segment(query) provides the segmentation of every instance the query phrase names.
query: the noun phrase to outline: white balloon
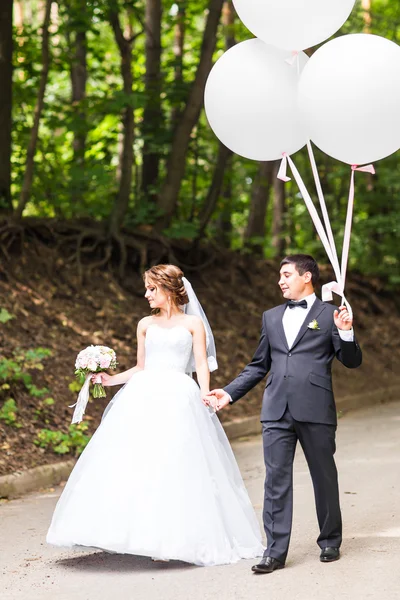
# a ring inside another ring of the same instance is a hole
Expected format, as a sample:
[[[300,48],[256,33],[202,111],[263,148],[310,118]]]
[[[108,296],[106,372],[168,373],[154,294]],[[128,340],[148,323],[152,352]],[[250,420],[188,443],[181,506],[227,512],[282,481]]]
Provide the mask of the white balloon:
[[[283,152],[291,154],[303,147],[307,140],[307,134],[299,117],[297,94],[299,77],[297,64],[290,65],[284,60],[288,57],[286,51],[267,45],[257,39],[251,39],[236,45],[223,54],[211,70],[205,87],[205,110],[210,125],[217,137],[230,149],[241,156],[255,160],[267,161],[281,158]],[[298,58],[300,71],[309,59],[301,52]]]
[[[266,43],[290,50],[300,50],[308,48],[320,43],[332,36],[344,23],[348,19],[356,0],[232,0],[238,15],[246,27],[255,35]]]
[[[368,34],[353,34],[334,39],[323,46],[310,58],[300,78],[299,91],[299,106],[307,124],[310,137],[319,148],[332,157],[353,165],[360,165],[382,159],[400,148],[400,46],[382,37]]]

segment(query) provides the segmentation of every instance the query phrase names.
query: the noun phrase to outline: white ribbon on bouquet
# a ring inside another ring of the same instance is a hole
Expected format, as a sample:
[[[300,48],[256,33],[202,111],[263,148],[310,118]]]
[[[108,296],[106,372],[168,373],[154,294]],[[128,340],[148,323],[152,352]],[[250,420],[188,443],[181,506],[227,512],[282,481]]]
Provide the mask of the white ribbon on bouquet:
[[[91,379],[95,374],[94,383],[101,383],[101,375],[98,373],[89,373],[86,377],[83,385],[79,393],[77,400],[75,404],[68,406],[71,408],[75,407],[72,419],[71,424],[80,423],[83,419],[88,402],[89,398],[89,390]]]
[[[352,317],[352,309],[344,294],[351,234],[354,199],[354,175],[356,171],[375,173],[373,165],[359,167],[353,164],[351,174],[349,196],[342,251],[341,266],[339,264],[338,256],[328,213],[310,141],[308,141],[307,146],[314,178],[325,226],[323,225],[309,193],[297,169],[289,155],[283,153],[280,167],[277,177],[286,183],[290,178],[286,175],[288,162],[315,227],[331,263],[337,280],[322,285],[322,300],[330,302],[333,298],[333,293],[339,294]]]

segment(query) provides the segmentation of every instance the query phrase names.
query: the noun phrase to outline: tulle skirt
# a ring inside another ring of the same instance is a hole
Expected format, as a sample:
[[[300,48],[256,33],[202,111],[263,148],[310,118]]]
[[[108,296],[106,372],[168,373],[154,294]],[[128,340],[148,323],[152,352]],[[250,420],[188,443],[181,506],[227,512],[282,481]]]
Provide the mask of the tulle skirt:
[[[101,423],[76,465],[58,502],[47,537],[47,543],[62,547],[85,546],[113,552],[148,556],[164,559],[177,559],[202,566],[233,563],[242,558],[252,558],[263,554],[259,526],[230,445],[216,415],[202,404],[198,386],[191,378],[181,372],[144,370],[134,375],[115,397]]]

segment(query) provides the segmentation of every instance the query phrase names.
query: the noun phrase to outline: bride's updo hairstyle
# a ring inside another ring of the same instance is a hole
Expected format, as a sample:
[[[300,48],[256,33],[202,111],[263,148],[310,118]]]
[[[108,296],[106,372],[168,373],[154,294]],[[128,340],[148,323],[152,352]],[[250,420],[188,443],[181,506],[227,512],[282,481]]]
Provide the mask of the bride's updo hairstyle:
[[[168,264],[162,264],[151,267],[144,273],[143,277],[144,281],[146,278],[156,285],[162,288],[165,293],[170,297],[172,303],[179,307],[188,303],[189,301],[182,279],[184,274],[180,268],[174,265]]]

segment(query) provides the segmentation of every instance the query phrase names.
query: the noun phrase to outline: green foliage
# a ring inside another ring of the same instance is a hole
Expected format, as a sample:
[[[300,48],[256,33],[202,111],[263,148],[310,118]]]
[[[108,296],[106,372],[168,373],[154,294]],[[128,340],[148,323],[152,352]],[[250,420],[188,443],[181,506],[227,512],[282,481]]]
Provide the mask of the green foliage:
[[[80,380],[74,380],[68,384],[68,387],[70,391],[74,394],[79,392],[81,388],[82,384]]]
[[[5,308],[1,308],[0,311],[0,323],[4,324],[11,320],[15,318],[15,316],[8,312]]]
[[[187,222],[183,221],[175,221],[168,229],[164,230],[164,234],[171,239],[183,239],[192,240],[196,238],[198,233],[198,227],[196,223]]]
[[[18,409],[15,400],[12,398],[8,398],[0,409],[0,420],[4,421],[8,425],[18,428],[21,428],[22,426],[19,422],[18,424],[17,415]]]
[[[77,379],[77,382],[82,386],[85,381],[87,375],[87,371],[84,369],[80,368],[76,370],[75,371],[75,375]]]
[[[22,382],[31,396],[36,397],[40,397],[48,393],[48,388],[38,388],[33,382],[32,376],[28,370],[43,370],[44,368],[42,361],[51,355],[50,349],[39,347],[25,351],[20,349],[15,350],[11,359],[4,357],[0,357],[0,381],[6,382],[7,386],[20,382]]]
[[[61,455],[73,453],[75,456],[79,456],[83,451],[90,439],[90,436],[86,434],[88,427],[87,423],[82,422],[82,423],[75,425],[70,425],[67,433],[65,433],[48,429],[41,429],[38,433],[34,443],[38,446],[47,450],[51,450],[56,454],[60,454]]]
[[[162,2],[160,90],[153,93],[146,88],[146,60],[145,1],[73,0],[67,3],[58,3],[58,16],[52,21],[50,37],[50,67],[36,153],[31,195],[23,216],[56,218],[60,220],[103,221],[106,225],[118,195],[120,168],[122,122],[128,111],[132,111],[135,123],[133,148],[131,197],[124,224],[128,228],[145,227],[150,231],[161,215],[157,201],[170,167],[168,161],[174,133],[185,111],[199,63],[209,0]],[[350,267],[366,274],[378,274],[394,285],[398,284],[399,253],[397,240],[400,221],[399,152],[377,164],[377,175],[370,186],[366,174],[357,174],[353,235],[350,256]],[[42,13],[35,0],[26,0],[24,23],[14,31],[13,143],[12,148],[12,196],[16,204],[21,190],[42,65],[41,41]],[[192,132],[187,154],[181,157],[184,173],[176,209],[164,234],[172,239],[196,239],[203,209],[212,185],[219,145],[202,112]],[[244,251],[244,235],[247,225],[252,192],[256,183],[257,163],[234,155],[225,167],[224,180],[214,212],[205,232],[205,236],[221,241],[221,221],[230,224],[228,243],[233,250]],[[285,251],[305,251],[326,262],[325,254],[296,185],[291,181],[285,187],[286,199],[280,234],[284,241]],[[350,173],[348,167],[315,150],[335,238],[341,251]],[[371,5],[369,30],[400,43],[400,4],[386,0],[375,0]],[[132,92],[124,90],[120,53],[110,21],[110,8],[117,11],[122,31],[132,39]],[[77,64],[77,34],[85,34],[87,79],[85,92],[81,99],[72,101],[71,71]],[[217,36],[214,61],[226,51],[227,36],[239,42],[249,38],[248,31],[236,17],[232,26],[221,25]],[[366,15],[359,1],[338,35],[364,31],[367,25]],[[158,156],[157,176],[145,193],[142,187],[144,149]],[[267,212],[265,237],[262,241],[265,257],[274,257],[276,249],[272,242],[273,196],[271,192]],[[294,159],[308,189],[315,190],[307,155],[303,150]],[[184,41],[183,57],[177,54],[179,24],[182,20]],[[146,119],[146,109],[157,104],[161,97],[159,115]],[[12,315],[1,309],[0,324],[8,321]],[[75,150],[78,137],[84,142],[82,155]]]
[[[52,413],[52,408],[55,404],[55,400],[50,397],[38,400],[34,413],[35,420],[39,420],[43,421],[47,424],[49,424]]]

